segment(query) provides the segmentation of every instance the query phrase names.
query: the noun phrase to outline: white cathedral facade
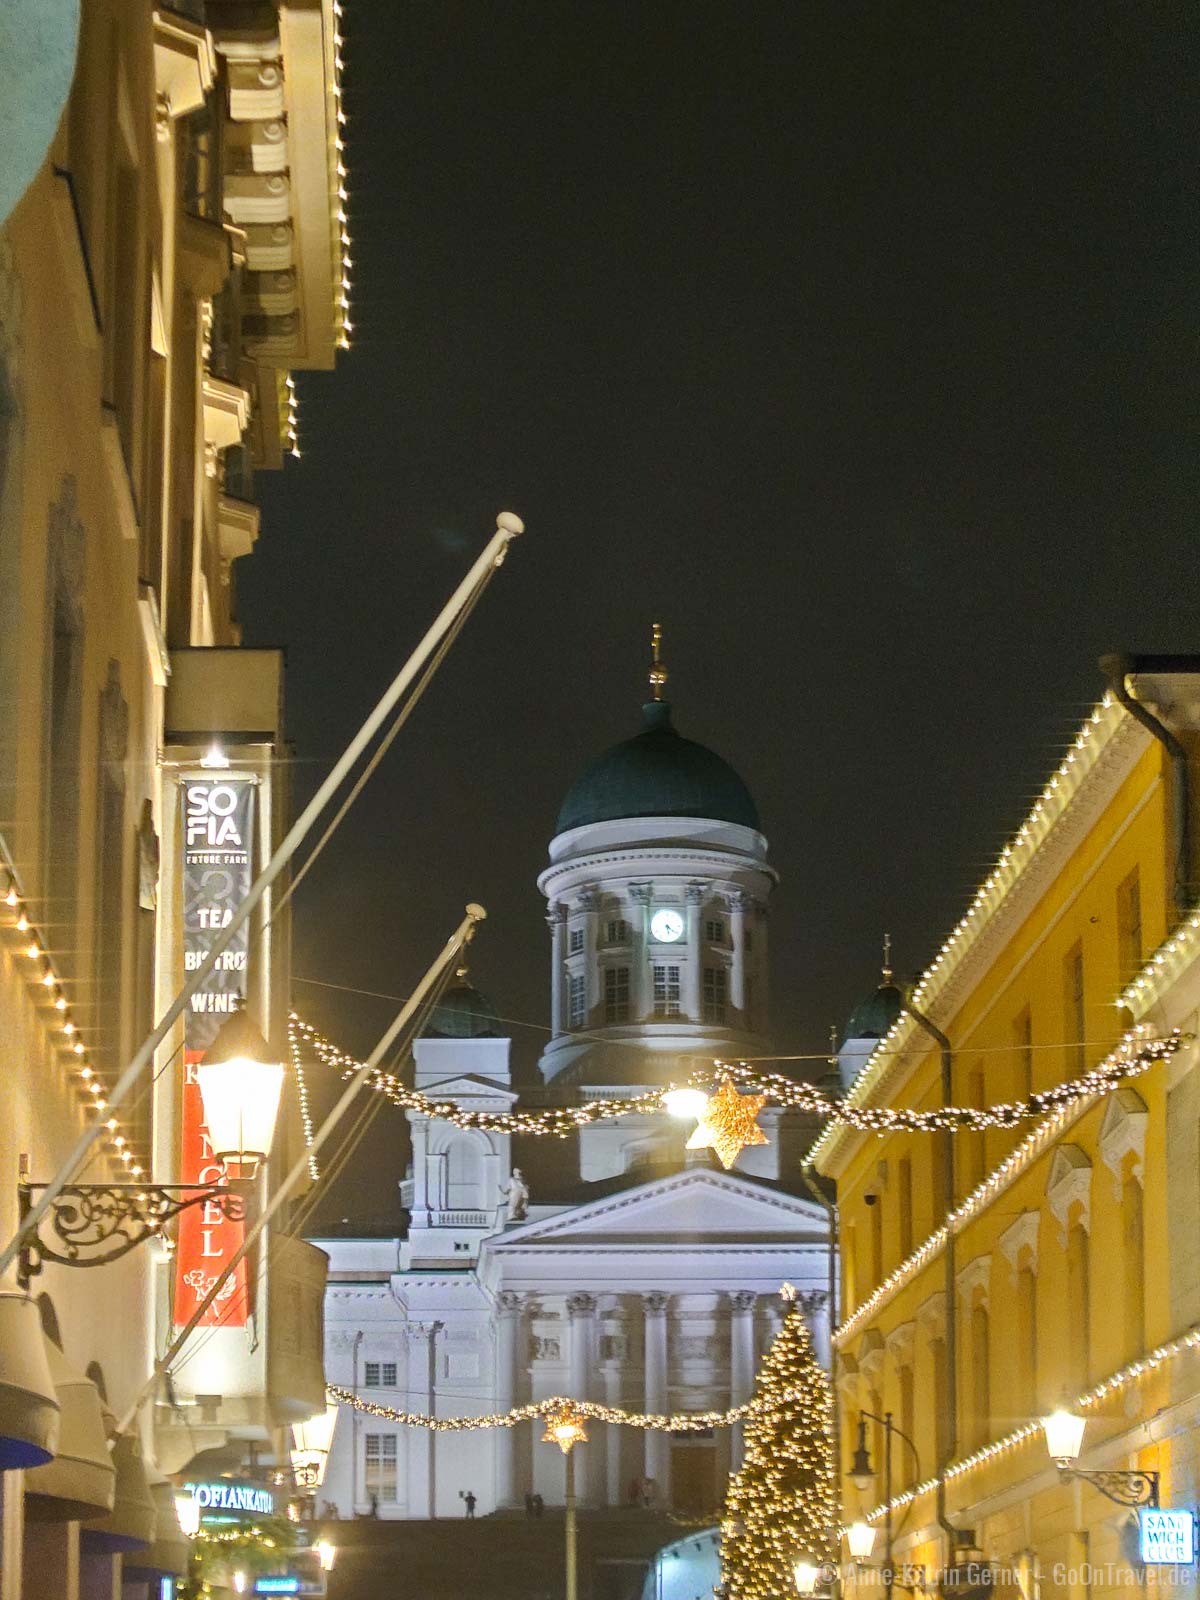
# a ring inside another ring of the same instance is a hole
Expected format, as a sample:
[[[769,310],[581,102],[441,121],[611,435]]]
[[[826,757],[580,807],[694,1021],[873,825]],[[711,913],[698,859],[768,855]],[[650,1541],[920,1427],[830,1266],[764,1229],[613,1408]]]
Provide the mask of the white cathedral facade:
[[[503,1411],[523,1402],[561,1394],[647,1412],[714,1410],[749,1398],[758,1361],[782,1321],[781,1284],[791,1282],[801,1292],[819,1352],[828,1359],[827,1213],[799,1182],[804,1130],[789,1115],[769,1110],[759,1119],[769,1143],[744,1151],[731,1172],[682,1147],[690,1128],[663,1115],[633,1114],[581,1130],[566,1173],[559,1140],[516,1138],[411,1115],[412,1165],[399,1196],[409,1224],[398,1238],[319,1238],[331,1258],[326,1310],[326,1376],[384,1406],[445,1417]],[[543,1103],[637,1094],[686,1075],[694,1063],[769,1051],[767,900],[776,881],[751,795],[725,761],[675,732],[658,676],[638,734],[596,760],[568,793],[540,882],[550,931],[550,1039],[539,1062],[544,1087],[522,1098]],[[461,1516],[471,1494],[476,1515],[563,1496],[563,1459],[537,1423],[456,1434],[404,1427],[342,1408],[321,1498],[341,1514],[418,1520]],[[714,1511],[741,1446],[736,1430],[678,1436],[594,1423],[576,1461],[581,1505],[646,1503],[696,1516]],[[416,1086],[440,1099],[492,1110],[514,1105],[509,1046],[490,1005],[464,978],[446,994],[414,1051]]]

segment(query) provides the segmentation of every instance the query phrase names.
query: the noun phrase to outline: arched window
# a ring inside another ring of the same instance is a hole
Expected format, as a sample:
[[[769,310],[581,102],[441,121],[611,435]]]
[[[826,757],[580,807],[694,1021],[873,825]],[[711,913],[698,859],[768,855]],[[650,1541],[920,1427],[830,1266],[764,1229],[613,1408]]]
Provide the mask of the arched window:
[[[1029,1252],[1023,1252],[1024,1259],[1017,1272],[1017,1379],[1020,1411],[1029,1416],[1038,1416],[1037,1397],[1037,1281],[1035,1268],[1029,1259]]]
[[[447,1207],[451,1209],[480,1209],[485,1207],[483,1150],[477,1140],[468,1134],[453,1139],[447,1147],[446,1162]]]
[[[989,1316],[986,1304],[977,1302],[972,1308],[970,1315],[972,1402],[974,1437],[977,1448],[988,1442],[991,1427]]]

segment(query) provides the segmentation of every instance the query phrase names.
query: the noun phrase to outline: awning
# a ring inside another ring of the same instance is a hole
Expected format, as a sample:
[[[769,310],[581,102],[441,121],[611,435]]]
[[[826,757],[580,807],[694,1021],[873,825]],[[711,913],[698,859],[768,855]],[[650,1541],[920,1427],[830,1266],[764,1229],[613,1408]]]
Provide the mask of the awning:
[[[110,1455],[117,1475],[112,1510],[105,1515],[91,1520],[81,1531],[82,1546],[90,1551],[104,1554],[147,1550],[154,1540],[156,1529],[156,1507],[152,1497],[145,1464],[142,1457],[140,1440],[136,1434],[120,1434],[114,1441]]]
[[[124,1576],[136,1579],[153,1579],[170,1576],[187,1577],[191,1544],[180,1528],[176,1506],[176,1489],[154,1466],[147,1465],[151,1496],[156,1512],[155,1537],[148,1550],[126,1557],[123,1566]]]
[[[94,1518],[110,1511],[114,1503],[116,1472],[109,1450],[102,1415],[101,1399],[95,1383],[71,1366],[52,1340],[45,1339],[44,1347],[60,1410],[59,1440],[53,1459],[25,1474],[25,1515],[29,1520],[59,1522]]]
[[[0,1296],[0,1471],[36,1468],[52,1459],[59,1437],[59,1405],[49,1365],[40,1316],[36,1303],[28,1296],[15,1291],[1,1291]]]

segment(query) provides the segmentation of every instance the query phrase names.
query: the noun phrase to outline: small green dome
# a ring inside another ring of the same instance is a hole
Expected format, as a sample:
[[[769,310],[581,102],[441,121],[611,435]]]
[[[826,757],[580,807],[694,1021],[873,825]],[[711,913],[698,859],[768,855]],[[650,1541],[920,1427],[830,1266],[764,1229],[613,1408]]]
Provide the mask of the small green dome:
[[[900,1014],[903,1004],[903,997],[900,990],[894,983],[884,982],[854,1008],[845,1031],[845,1039],[879,1039],[885,1035]]]
[[[614,746],[592,762],[568,792],[557,818],[556,833],[599,822],[648,816],[671,816],[713,819],[759,829],[757,806],[741,778],[723,759],[705,747],[680,736],[672,725],[670,704],[652,700],[643,706],[643,729],[637,736]]]
[[[499,1019],[490,1001],[467,981],[467,968],[460,968],[453,983],[449,986],[433,1009],[422,1036],[433,1038],[489,1038],[502,1036]]]

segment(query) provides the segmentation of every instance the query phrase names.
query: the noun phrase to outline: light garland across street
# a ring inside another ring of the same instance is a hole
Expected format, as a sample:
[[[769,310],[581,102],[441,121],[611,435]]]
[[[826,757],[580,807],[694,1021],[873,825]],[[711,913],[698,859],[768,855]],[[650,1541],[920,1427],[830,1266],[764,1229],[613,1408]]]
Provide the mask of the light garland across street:
[[[690,1074],[682,1083],[627,1098],[598,1098],[571,1105],[498,1111],[470,1110],[451,1102],[437,1101],[406,1085],[395,1073],[378,1071],[371,1077],[371,1086],[399,1107],[466,1128],[490,1129],[506,1133],[564,1137],[587,1125],[633,1114],[659,1114],[672,1087],[708,1087],[726,1081],[759,1091],[770,1102],[828,1121],[840,1121],[867,1132],[1005,1129],[1106,1092],[1175,1054],[1186,1040],[1178,1030],[1162,1038],[1146,1026],[1132,1029],[1104,1061],[1076,1078],[1023,1100],[982,1108],[958,1106],[932,1109],[853,1107],[829,1098],[818,1086],[764,1070],[758,1063],[716,1061]],[[322,1063],[349,1077],[362,1064],[332,1044],[293,1011],[288,1025],[294,1051],[306,1045]]]
[[[701,1432],[714,1428],[731,1426],[751,1415],[755,1409],[753,1401],[723,1410],[694,1413],[657,1414],[632,1412],[599,1403],[554,1396],[515,1407],[506,1412],[478,1416],[434,1417],[425,1413],[407,1412],[366,1400],[342,1386],[327,1385],[327,1396],[331,1402],[346,1405],[362,1414],[410,1427],[427,1429],[434,1432],[458,1432],[511,1427],[567,1410],[586,1419],[648,1431]]]

